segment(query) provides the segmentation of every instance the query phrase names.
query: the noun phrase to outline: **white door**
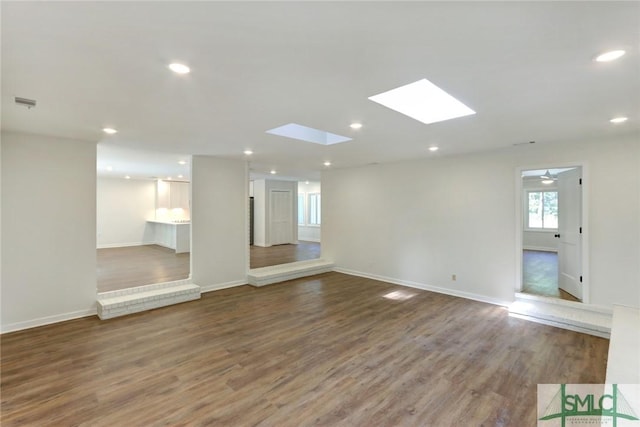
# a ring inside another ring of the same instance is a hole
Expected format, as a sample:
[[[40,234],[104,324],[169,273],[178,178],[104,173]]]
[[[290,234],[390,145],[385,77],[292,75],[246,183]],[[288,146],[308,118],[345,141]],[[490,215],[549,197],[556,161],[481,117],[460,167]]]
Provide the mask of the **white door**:
[[[582,188],[580,183],[581,177],[581,167],[558,174],[557,186],[558,192],[558,232],[555,236],[559,239],[558,250],[558,287],[582,301],[583,293],[581,280],[582,268],[581,262],[582,256],[582,237],[581,233],[582,219]]]
[[[271,190],[270,195],[270,244],[275,245],[293,243],[293,211],[292,192],[285,190]]]

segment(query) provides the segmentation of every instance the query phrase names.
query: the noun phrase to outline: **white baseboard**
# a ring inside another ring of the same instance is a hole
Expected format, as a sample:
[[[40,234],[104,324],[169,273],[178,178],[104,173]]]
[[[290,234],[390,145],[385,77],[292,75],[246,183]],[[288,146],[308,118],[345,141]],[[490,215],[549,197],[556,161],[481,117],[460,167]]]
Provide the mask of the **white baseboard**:
[[[321,243],[321,240],[319,239],[307,238],[303,239],[299,238],[298,241],[299,242],[308,242]]]
[[[114,248],[123,247],[127,247],[140,246],[158,244],[155,242],[131,242],[127,243],[121,243],[105,244],[101,244],[97,245],[97,249]]]
[[[557,248],[544,247],[538,246],[530,246],[526,245],[528,246],[523,246],[523,250],[539,251],[548,252],[558,252]]]
[[[394,284],[448,295],[482,302],[506,307],[510,305],[512,301],[505,301],[483,295],[445,288],[438,287],[411,281],[404,280],[371,274],[343,268],[337,267],[332,271],[377,280]]]
[[[97,315],[97,308],[95,305],[90,309],[77,311],[39,318],[26,321],[4,324],[0,327],[1,334],[42,326],[89,316],[93,316]]]
[[[198,285],[201,289],[201,293],[204,293],[218,290],[225,289],[238,286],[247,285],[248,281],[245,279],[240,280],[232,281],[224,283],[207,285]]]

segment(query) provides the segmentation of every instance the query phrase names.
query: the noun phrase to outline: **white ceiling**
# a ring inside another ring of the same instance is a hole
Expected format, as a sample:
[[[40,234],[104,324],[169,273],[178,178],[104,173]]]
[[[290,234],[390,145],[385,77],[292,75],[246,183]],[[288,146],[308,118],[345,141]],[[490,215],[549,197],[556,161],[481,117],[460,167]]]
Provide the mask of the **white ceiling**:
[[[244,149],[252,148],[251,168],[255,174],[267,174],[273,167],[280,175],[316,180],[328,159],[334,168],[503,148],[533,140],[539,145],[600,139],[604,141],[640,131],[640,54],[639,50],[640,2],[91,2],[79,2],[2,2],[2,129],[98,141],[101,155],[121,149],[154,151],[179,155],[202,154],[242,159]],[[476,111],[476,115],[426,125],[374,103],[368,97],[421,79],[425,77]],[[292,122],[350,137],[354,140],[330,147],[269,135],[264,131]],[[592,60],[596,54],[613,49],[627,49],[625,57],[613,63],[597,63]],[[166,69],[174,61],[185,62],[193,71],[181,77]],[[14,95],[37,100],[37,107],[30,110],[13,104]],[[619,125],[609,124],[610,117],[626,115],[630,121]],[[108,137],[100,130],[107,125],[120,131]],[[359,130],[349,129],[354,120],[365,125]],[[441,147],[437,154],[427,151],[432,144]],[[133,169],[121,173],[137,174]]]

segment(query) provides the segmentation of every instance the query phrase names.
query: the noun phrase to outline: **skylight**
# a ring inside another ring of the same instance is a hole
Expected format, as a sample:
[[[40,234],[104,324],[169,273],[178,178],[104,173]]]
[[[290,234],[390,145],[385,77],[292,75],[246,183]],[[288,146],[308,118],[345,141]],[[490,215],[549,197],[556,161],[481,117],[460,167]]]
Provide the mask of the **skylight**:
[[[350,141],[352,138],[347,137],[308,127],[293,123],[292,123],[266,131],[266,133],[304,141],[324,145],[330,145]]]
[[[426,79],[424,79],[367,98],[391,109],[406,115],[425,124],[429,124],[474,114],[474,111],[446,92]]]

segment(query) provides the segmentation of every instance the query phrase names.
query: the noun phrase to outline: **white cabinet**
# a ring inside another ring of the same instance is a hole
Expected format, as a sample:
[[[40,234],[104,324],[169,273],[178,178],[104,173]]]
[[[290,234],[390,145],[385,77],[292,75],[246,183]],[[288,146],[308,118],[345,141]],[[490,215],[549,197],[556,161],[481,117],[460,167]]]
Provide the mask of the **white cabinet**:
[[[189,211],[189,182],[177,182],[158,180],[156,190],[156,209],[174,209],[179,208]]]
[[[170,182],[158,180],[156,190],[156,209],[170,209]]]
[[[189,210],[189,183],[183,182],[170,182],[170,209],[180,208],[185,210]]]

